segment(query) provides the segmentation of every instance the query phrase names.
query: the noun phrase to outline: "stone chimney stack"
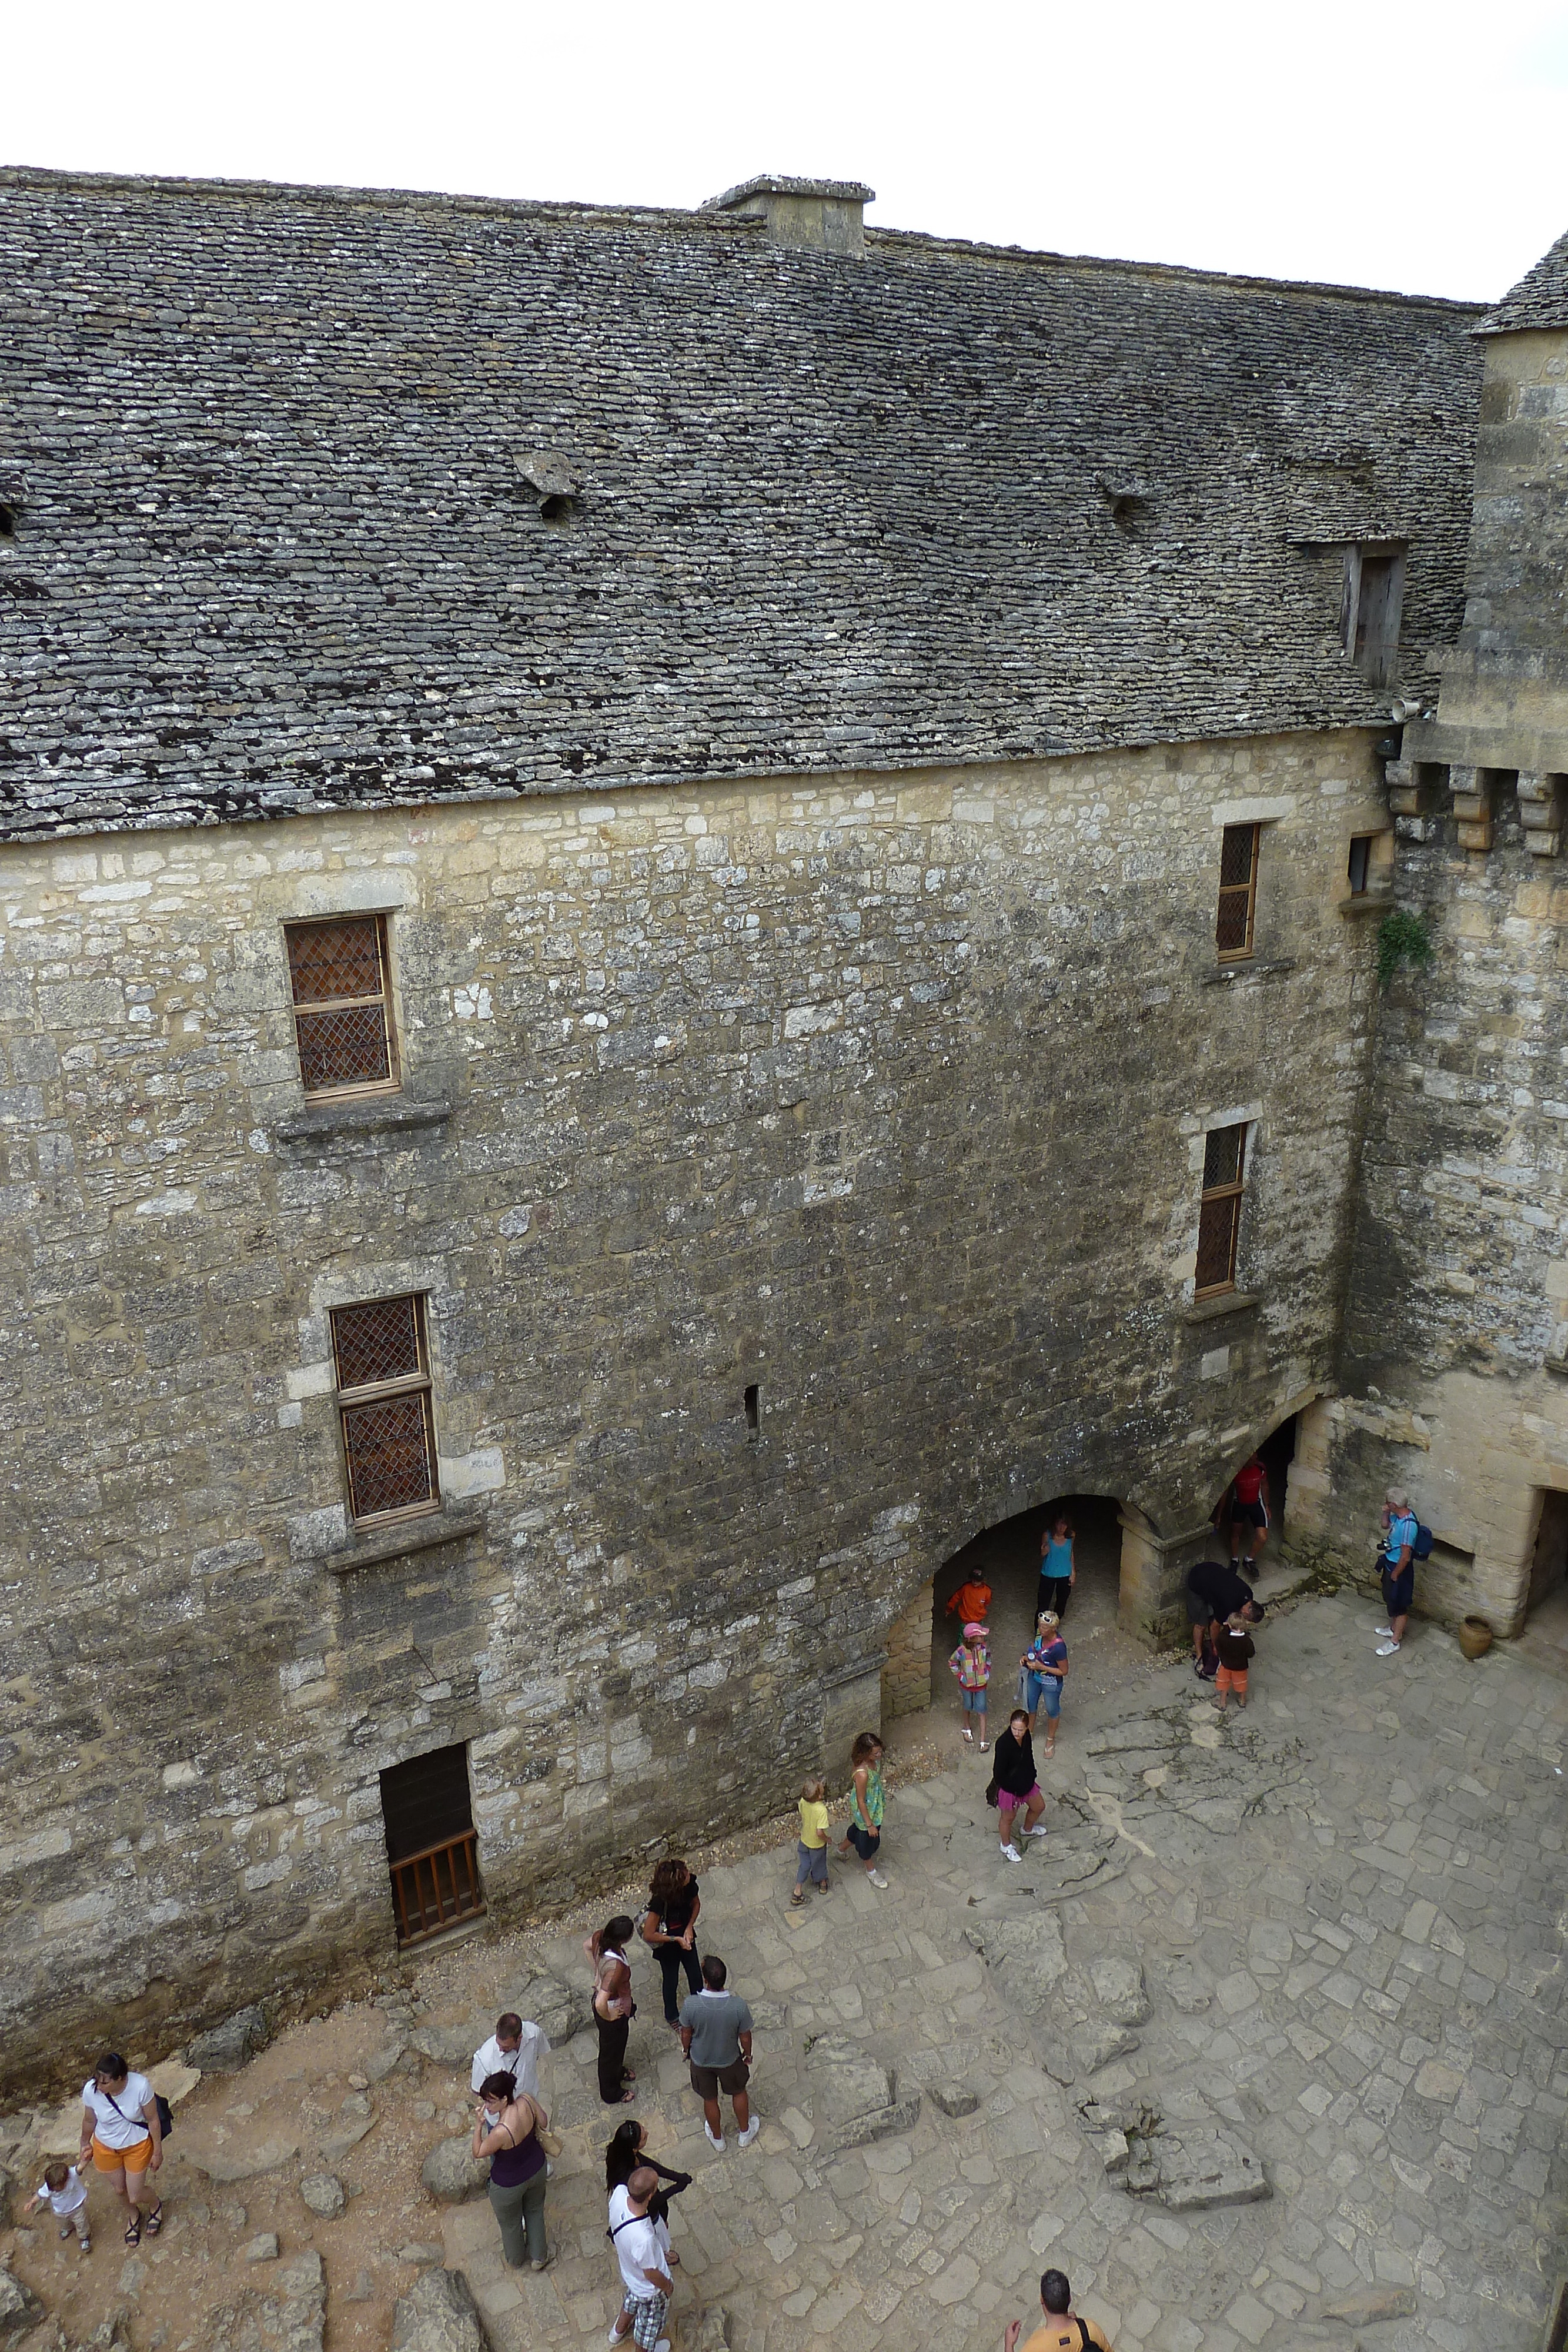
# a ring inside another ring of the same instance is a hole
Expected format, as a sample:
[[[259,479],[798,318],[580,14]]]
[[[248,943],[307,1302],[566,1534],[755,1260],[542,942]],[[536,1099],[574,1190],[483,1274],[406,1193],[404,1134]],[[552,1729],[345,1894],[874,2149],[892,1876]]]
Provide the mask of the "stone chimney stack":
[[[863,207],[874,198],[874,191],[864,184],[767,175],[753,178],[706,202],[701,209],[727,212],[742,219],[760,219],[770,240],[782,246],[859,257],[864,256]]]

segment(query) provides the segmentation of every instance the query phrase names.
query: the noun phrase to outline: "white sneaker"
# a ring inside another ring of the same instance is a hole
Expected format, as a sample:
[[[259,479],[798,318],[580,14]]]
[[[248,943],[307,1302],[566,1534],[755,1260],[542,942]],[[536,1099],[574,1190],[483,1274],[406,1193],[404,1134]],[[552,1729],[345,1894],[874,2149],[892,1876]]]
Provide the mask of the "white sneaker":
[[[1378,1626],[1374,1629],[1375,1636],[1385,1638],[1391,1638],[1391,1626],[1385,1624]]]
[[[1401,1644],[1390,1638],[1378,1643],[1375,1654],[1379,1656],[1385,1656],[1396,1654],[1399,1651]]]
[[[1048,1834],[1047,1825],[1041,1824],[1026,1829],[1025,1835],[1031,1837],[1041,1837]]]
[[[869,1882],[880,1889],[885,1890],[889,1883],[880,1870],[873,1870],[868,1874]]]
[[[716,2135],[705,2118],[704,2125],[705,2135],[710,2144],[716,2151],[723,2152],[727,2144],[723,2135]]]
[[[1002,1846],[1000,1850],[1002,1857],[1013,1863],[1021,1863],[1022,1859],[1021,1853],[1014,1844],[1010,1843]]]
[[[671,2352],[671,2338],[660,2338],[655,2347],[655,2352]]]
[[[738,2136],[737,2146],[743,2149],[753,2144],[760,2132],[760,2117],[754,2117],[747,2126]]]

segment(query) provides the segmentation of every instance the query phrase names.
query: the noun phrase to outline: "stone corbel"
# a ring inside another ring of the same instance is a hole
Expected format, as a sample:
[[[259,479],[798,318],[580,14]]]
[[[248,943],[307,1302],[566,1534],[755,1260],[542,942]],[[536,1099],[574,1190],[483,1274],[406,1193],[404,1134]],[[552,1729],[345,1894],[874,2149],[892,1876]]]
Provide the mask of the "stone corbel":
[[[1458,820],[1458,845],[1468,851],[1488,852],[1491,849],[1493,835],[1492,781],[1490,770],[1454,765],[1450,770],[1454,813]]]
[[[1427,821],[1438,814],[1440,790],[1447,782],[1448,771],[1439,764],[1401,759],[1386,763],[1385,782],[1388,807],[1399,837],[1418,842],[1427,839]]]
[[[1526,848],[1533,856],[1558,857],[1562,846],[1564,777],[1555,773],[1531,773],[1521,771],[1518,777],[1518,793]]]

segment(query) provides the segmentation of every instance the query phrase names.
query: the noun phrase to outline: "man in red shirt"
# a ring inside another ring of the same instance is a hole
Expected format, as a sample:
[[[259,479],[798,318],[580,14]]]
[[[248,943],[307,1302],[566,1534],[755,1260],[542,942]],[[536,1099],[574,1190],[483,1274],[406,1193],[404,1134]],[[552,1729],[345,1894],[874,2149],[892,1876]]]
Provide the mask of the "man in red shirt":
[[[1270,1522],[1268,1476],[1262,1463],[1255,1454],[1237,1475],[1231,1486],[1230,1511],[1231,1566],[1251,1570],[1263,1549]]]

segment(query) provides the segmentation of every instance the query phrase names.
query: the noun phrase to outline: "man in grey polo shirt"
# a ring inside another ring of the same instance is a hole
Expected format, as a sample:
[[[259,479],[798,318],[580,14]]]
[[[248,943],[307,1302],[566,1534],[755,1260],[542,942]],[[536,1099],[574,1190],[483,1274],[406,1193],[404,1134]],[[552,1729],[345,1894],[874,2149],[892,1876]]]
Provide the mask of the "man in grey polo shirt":
[[[725,2147],[719,2095],[723,2090],[732,2100],[741,2148],[750,2147],[760,2130],[760,2120],[750,2120],[747,2091],[753,2021],[747,2002],[726,1990],[727,1969],[723,1960],[710,1955],[702,1961],[703,1991],[688,1997],[680,2012],[681,2042],[689,2061],[691,2084],[705,2105],[705,2132],[711,2146],[721,2153]]]

